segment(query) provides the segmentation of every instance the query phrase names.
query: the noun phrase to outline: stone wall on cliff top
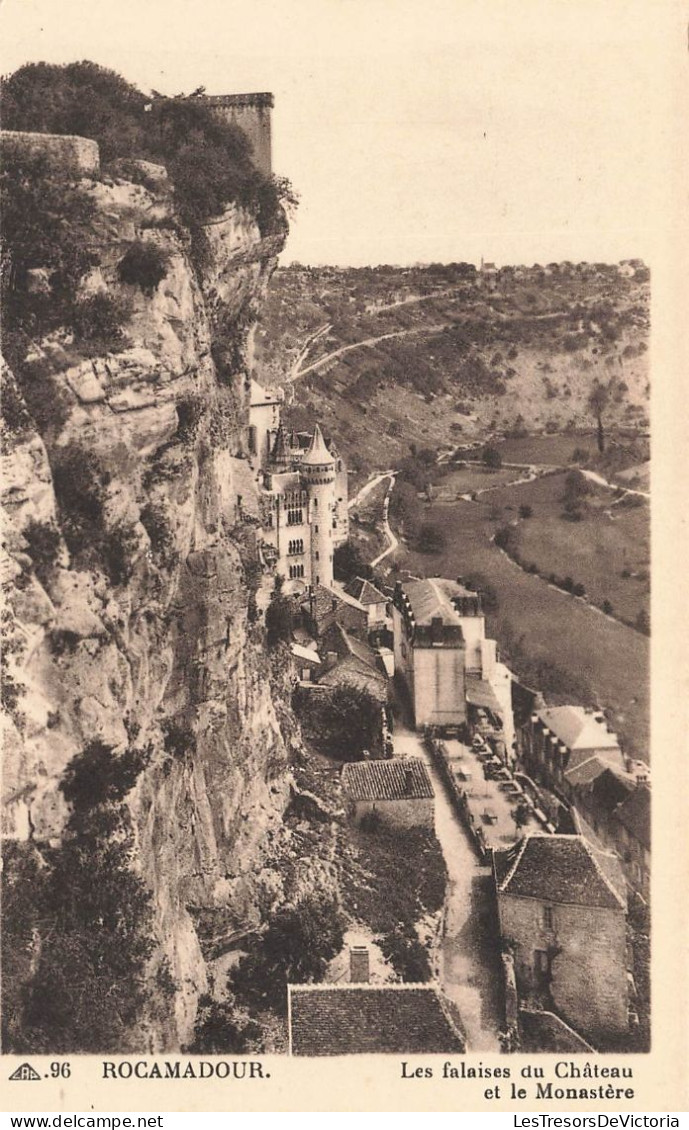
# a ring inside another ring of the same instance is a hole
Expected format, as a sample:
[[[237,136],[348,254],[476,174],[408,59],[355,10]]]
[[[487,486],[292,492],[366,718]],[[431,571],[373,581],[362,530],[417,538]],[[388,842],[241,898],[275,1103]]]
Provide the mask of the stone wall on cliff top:
[[[230,922],[254,924],[282,892],[276,861],[289,835],[281,820],[290,789],[289,759],[299,740],[289,712],[286,673],[270,669],[260,628],[248,624],[246,562],[251,560],[256,487],[244,452],[250,336],[283,236],[263,239],[250,212],[231,206],[207,228],[209,255],[200,274],[191,267],[188,238],[176,223],[162,170],[158,170],[159,192],[120,179],[85,182],[98,207],[94,230],[98,264],[81,284],[86,294],[104,290],[131,302],[125,342],[116,352],[86,357],[60,333],[34,344],[34,358],[48,368],[69,409],[59,435],[42,437],[33,429],[7,440],[2,500],[6,516],[2,569],[11,586],[9,637],[19,642],[10,662],[21,691],[14,721],[6,721],[4,789],[8,832],[18,838],[58,842],[68,813],[58,785],[66,763],[88,742],[97,738],[117,749],[151,746],[154,756],[129,797],[137,837],[139,866],[154,895],[159,943],[151,972],[164,960],[176,987],[168,1017],[144,1024],[144,1041],[151,1051],[183,1045],[191,1036],[198,998],[207,988],[207,972],[189,908],[220,909]],[[134,532],[131,578],[114,585],[94,562],[71,558],[63,541],[52,575],[39,582],[25,551],[28,522],[60,519],[50,471],[61,451],[75,445],[98,456],[110,475],[105,509],[108,525],[127,524]],[[170,256],[167,275],[151,295],[117,281],[117,263],[133,239],[153,240]],[[152,544],[141,516],[153,508],[166,527],[165,553]],[[189,749],[165,751],[165,730],[173,723],[188,739]],[[194,427],[181,428],[180,405],[195,404]],[[250,521],[242,526],[235,502],[239,494]]]

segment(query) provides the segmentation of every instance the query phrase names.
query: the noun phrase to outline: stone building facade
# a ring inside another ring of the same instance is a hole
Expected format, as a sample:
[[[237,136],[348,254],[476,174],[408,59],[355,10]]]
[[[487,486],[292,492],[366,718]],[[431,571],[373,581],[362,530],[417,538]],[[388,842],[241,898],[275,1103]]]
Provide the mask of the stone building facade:
[[[434,823],[434,797],[433,788],[425,764],[418,758],[394,758],[390,760],[378,760],[346,763],[342,771],[342,786],[351,819],[358,825],[367,817],[376,816],[384,826],[400,831],[418,827],[432,828]]]
[[[514,953],[515,971],[520,1000],[552,1009],[593,1043],[626,1034],[628,1023],[628,999],[626,953],[626,889],[617,858],[598,850],[580,836],[538,834],[525,837],[507,852],[494,852],[494,870],[501,937]]]
[[[318,423],[312,433],[287,432],[281,421],[281,396],[268,392],[252,380],[248,438],[249,453],[258,476],[261,489],[264,561],[285,579],[284,592],[298,593],[310,588],[332,588],[334,549],[348,537],[347,470],[333,444],[327,444]]]

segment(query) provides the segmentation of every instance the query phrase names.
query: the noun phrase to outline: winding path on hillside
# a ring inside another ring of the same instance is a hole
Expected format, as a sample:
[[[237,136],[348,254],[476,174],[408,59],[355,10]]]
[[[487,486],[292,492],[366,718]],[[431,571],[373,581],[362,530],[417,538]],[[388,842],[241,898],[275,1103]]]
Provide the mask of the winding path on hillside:
[[[455,323],[445,323],[437,325],[414,327],[401,330],[388,332],[384,334],[344,345],[320,358],[304,368],[293,368],[289,378],[292,383],[312,372],[316,371],[325,365],[350,351],[362,348],[372,347],[383,341],[414,335],[435,334],[451,327]]]

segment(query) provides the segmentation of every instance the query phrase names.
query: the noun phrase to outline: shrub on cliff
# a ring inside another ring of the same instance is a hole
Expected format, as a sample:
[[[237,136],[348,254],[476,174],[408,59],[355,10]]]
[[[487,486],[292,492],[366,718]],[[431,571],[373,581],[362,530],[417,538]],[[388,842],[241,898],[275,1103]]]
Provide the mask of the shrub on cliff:
[[[116,756],[103,744],[94,741],[72,760],[62,782],[62,792],[74,807],[60,847],[43,846],[38,859],[25,844],[9,854],[3,878],[3,906],[9,917],[4,921],[2,954],[4,1003],[3,1022],[4,1049],[12,1052],[65,1053],[132,1050],[137,1040],[133,1033],[146,1000],[145,973],[153,947],[151,898],[142,880],[132,870],[134,844],[129,813],[122,799],[132,786],[147,756],[139,750]]]
[[[170,256],[168,252],[149,240],[138,240],[131,244],[118,264],[118,276],[121,281],[127,284],[139,286],[144,293],[151,296],[168,272],[170,261]]]
[[[207,995],[200,998],[192,1043],[184,1050],[191,1055],[209,1054],[220,1055],[262,1051],[262,1033],[259,1025],[239,1012],[233,1000],[216,1001]]]
[[[100,804],[121,801],[133,787],[139,775],[150,759],[150,750],[128,749],[120,754],[115,753],[114,748],[96,739],[86,745],[82,751],[74,756],[65,769],[59,787],[65,798],[75,811],[83,813]]]
[[[344,918],[338,903],[332,898],[313,894],[306,897],[294,905],[286,907],[273,918],[261,939],[230,973],[227,984],[238,999],[255,1008],[267,1008],[283,1015],[287,1008],[287,983],[302,984],[321,981],[331,959],[339,953],[344,943]]]
[[[27,551],[32,560],[36,575],[44,586],[53,572],[59,556],[60,542],[60,534],[54,524],[33,519],[27,525],[23,532]]]

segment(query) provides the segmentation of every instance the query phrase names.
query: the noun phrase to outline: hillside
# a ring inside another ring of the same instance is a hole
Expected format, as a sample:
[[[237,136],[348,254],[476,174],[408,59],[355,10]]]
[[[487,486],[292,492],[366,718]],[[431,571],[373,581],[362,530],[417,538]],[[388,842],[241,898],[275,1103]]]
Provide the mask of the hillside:
[[[260,375],[264,382],[293,385],[292,420],[300,427],[306,413],[320,416],[355,471],[363,472],[391,465],[414,444],[440,449],[483,439],[491,433],[591,431],[597,421],[588,401],[594,389],[603,388],[605,427],[629,435],[645,434],[648,424],[649,378],[647,358],[649,293],[648,271],[641,265],[620,268],[601,264],[552,264],[545,268],[507,268],[483,275],[465,263],[440,267],[351,269],[291,267],[277,270],[256,344]]]

